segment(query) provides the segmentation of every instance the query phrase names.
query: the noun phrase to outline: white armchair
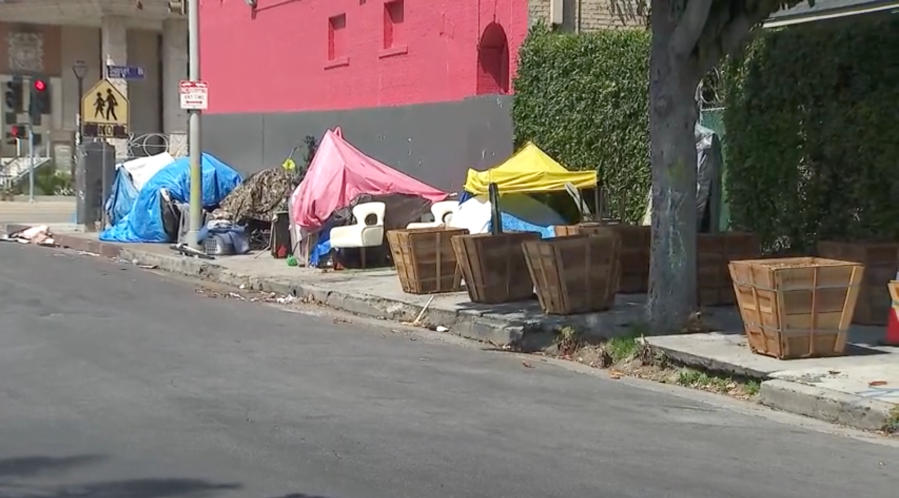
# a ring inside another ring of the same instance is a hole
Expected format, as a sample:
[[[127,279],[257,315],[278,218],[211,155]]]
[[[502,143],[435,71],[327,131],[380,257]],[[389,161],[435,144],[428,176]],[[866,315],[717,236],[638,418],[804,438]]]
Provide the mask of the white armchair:
[[[435,228],[442,225],[449,225],[453,215],[457,209],[459,204],[458,201],[453,200],[449,201],[444,201],[433,203],[431,207],[431,212],[435,220],[431,222],[414,222],[407,225],[406,229],[429,228]]]
[[[365,267],[365,248],[379,246],[383,243],[384,233],[384,222],[386,210],[386,204],[382,202],[360,203],[352,208],[352,212],[355,224],[331,228],[330,234],[330,246],[335,249],[360,248],[361,267]]]

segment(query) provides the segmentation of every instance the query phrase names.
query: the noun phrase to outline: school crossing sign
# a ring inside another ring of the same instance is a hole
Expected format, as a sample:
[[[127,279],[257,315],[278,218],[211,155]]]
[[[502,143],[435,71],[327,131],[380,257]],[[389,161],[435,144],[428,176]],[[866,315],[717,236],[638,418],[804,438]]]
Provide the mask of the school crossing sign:
[[[82,133],[83,137],[110,138],[128,138],[130,130],[130,106],[127,97],[108,81],[104,79],[95,84],[86,94],[82,96],[81,105]]]

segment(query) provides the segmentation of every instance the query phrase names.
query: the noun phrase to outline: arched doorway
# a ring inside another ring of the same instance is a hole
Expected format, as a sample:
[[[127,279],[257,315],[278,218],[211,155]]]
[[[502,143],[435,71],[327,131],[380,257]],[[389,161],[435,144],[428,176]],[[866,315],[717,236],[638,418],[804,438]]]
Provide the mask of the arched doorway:
[[[481,95],[488,94],[509,94],[510,85],[509,64],[510,64],[509,51],[506,33],[500,24],[493,22],[485,28],[480,40],[478,48],[478,63],[477,94]]]

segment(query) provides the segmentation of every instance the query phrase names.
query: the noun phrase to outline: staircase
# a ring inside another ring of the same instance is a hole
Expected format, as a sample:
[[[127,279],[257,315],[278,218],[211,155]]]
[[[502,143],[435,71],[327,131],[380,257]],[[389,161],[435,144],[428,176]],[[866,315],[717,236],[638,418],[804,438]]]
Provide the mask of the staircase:
[[[27,176],[31,167],[31,159],[28,157],[18,157],[16,158],[0,158],[0,188],[5,188],[16,184]],[[51,163],[51,157],[36,157],[34,159],[34,170],[36,171],[46,165]]]

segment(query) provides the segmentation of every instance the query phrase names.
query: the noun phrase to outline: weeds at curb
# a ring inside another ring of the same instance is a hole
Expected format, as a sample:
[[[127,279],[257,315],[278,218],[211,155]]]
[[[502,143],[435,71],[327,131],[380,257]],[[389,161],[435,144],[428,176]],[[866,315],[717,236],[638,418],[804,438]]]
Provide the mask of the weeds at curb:
[[[899,434],[899,406],[893,408],[890,412],[890,416],[884,426],[882,430],[887,434],[891,435],[895,434]]]
[[[727,395],[746,400],[753,400],[759,394],[760,384],[759,379],[745,379],[719,375],[695,369],[672,364],[669,358],[663,353],[652,349],[644,339],[645,333],[636,326],[626,335],[609,339],[598,344],[588,344],[576,330],[570,327],[558,329],[555,342],[557,349],[556,356],[597,368],[610,370],[613,379],[628,376],[639,378]],[[899,430],[899,414],[897,414],[896,430]]]

